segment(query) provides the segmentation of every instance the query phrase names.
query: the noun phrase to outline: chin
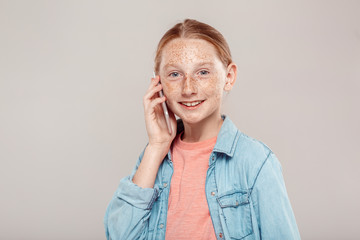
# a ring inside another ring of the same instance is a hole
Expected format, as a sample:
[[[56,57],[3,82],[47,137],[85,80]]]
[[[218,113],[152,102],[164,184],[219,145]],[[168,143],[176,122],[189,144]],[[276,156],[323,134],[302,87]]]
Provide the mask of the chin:
[[[188,124],[197,124],[204,121],[205,120],[212,117],[216,111],[212,111],[212,109],[207,109],[207,107],[205,106],[201,106],[206,108],[196,110],[193,112],[189,111],[189,112],[184,111],[184,110],[177,106],[174,109],[173,105],[169,105],[169,106],[173,113],[179,117],[182,121]]]
[[[187,123],[188,124],[196,124],[204,120],[207,117],[202,116],[202,114],[198,114],[194,113],[195,114],[181,114],[177,115],[181,118],[182,121]]]

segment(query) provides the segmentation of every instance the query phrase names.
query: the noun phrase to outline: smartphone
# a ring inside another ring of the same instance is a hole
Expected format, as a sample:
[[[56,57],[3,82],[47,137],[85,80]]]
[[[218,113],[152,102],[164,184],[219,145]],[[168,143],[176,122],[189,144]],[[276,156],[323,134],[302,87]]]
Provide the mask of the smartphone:
[[[162,106],[166,122],[170,135],[172,134],[172,131],[170,119],[167,107],[166,102],[162,102]],[[159,92],[159,96],[162,97],[164,96],[163,91],[164,90],[160,90]],[[155,72],[153,72],[153,76],[154,78],[156,77]]]

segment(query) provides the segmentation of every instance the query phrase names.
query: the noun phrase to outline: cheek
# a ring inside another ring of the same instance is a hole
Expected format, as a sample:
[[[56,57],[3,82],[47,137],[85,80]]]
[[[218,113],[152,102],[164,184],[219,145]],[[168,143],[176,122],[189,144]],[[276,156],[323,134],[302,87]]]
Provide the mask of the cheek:
[[[220,98],[221,92],[222,91],[221,82],[218,78],[214,77],[215,78],[207,79],[206,81],[202,81],[201,84],[201,89],[203,89],[204,93],[205,94],[210,97]]]
[[[175,82],[164,82],[163,84],[162,82],[164,94],[169,98],[172,98],[173,96],[178,94],[180,89],[181,89],[179,84]]]

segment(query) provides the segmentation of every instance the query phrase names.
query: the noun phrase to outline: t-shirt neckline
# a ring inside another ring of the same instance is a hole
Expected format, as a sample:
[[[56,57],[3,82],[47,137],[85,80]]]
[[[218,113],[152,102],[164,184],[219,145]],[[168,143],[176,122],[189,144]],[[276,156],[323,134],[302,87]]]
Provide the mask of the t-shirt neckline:
[[[179,134],[178,135],[176,140],[177,142],[176,146],[182,149],[199,149],[206,148],[210,147],[213,148],[216,142],[217,138],[217,136],[201,141],[197,142],[185,142],[182,140],[181,139],[182,134],[183,136],[184,131],[183,131]]]

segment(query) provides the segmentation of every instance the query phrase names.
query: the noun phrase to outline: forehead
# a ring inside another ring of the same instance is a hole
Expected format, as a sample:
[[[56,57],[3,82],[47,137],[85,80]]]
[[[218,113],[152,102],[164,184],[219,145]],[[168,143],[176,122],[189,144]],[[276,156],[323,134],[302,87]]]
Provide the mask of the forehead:
[[[180,63],[208,62],[213,62],[217,60],[217,53],[215,47],[210,43],[204,40],[200,39],[189,39],[177,38],[167,43],[163,50],[162,54],[162,58],[161,65],[167,64]]]

